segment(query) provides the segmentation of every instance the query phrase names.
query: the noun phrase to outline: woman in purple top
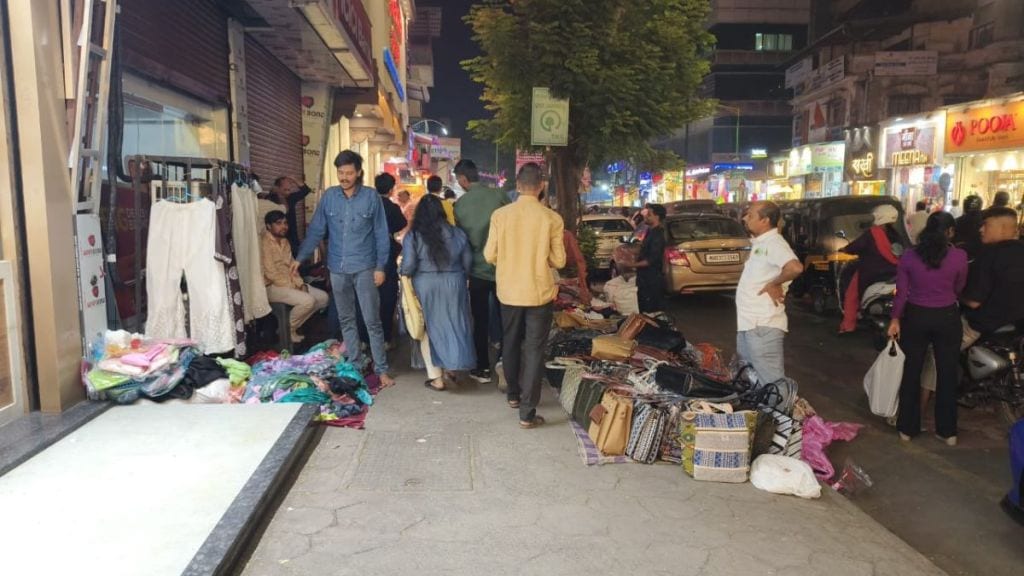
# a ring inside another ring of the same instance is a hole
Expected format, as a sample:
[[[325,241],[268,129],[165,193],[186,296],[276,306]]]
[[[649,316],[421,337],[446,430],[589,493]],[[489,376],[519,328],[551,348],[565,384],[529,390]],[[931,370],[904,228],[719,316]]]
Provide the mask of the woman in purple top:
[[[957,301],[966,283],[968,264],[966,252],[950,244],[955,228],[955,220],[946,212],[937,212],[930,215],[914,249],[903,254],[897,268],[897,289],[888,335],[899,340],[906,357],[900,390],[900,403],[897,426],[901,440],[909,441],[921,431],[920,380],[928,345],[933,346],[937,372],[935,412],[936,437],[952,447],[957,441],[957,405],[956,401],[957,363],[962,335],[962,327]]]

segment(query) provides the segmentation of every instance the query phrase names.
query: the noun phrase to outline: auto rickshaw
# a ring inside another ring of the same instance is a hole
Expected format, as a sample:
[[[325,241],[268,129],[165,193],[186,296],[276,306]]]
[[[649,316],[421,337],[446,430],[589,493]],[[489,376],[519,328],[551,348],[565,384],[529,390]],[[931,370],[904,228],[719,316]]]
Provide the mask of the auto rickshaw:
[[[904,222],[904,213],[902,205],[896,198],[889,196],[844,196],[779,202],[782,213],[781,231],[804,266],[804,273],[791,284],[790,293],[797,297],[810,295],[813,309],[820,314],[826,314],[841,307],[841,276],[844,268],[856,260],[856,256],[844,253],[840,250],[874,225],[872,213],[877,206],[885,204],[893,206],[899,214],[898,222]],[[900,224],[897,228],[903,240],[903,246],[911,245],[904,226]]]

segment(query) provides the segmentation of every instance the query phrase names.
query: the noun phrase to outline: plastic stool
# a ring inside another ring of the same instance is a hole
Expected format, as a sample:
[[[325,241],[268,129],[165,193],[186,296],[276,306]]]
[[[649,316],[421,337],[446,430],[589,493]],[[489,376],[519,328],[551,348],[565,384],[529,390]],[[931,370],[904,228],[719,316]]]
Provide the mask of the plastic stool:
[[[292,347],[290,323],[290,314],[291,306],[280,302],[271,302],[272,313],[277,321],[278,333],[277,351],[285,350],[292,352]]]

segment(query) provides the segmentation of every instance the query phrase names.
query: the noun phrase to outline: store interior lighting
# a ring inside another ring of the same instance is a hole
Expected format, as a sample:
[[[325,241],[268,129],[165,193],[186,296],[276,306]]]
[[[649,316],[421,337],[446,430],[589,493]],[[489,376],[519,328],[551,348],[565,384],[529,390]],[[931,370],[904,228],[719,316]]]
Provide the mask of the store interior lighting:
[[[1019,169],[1018,160],[1016,154],[1011,152],[1007,154],[1002,166],[1002,171],[1015,171]]]
[[[994,156],[989,156],[986,160],[983,167],[983,171],[990,172],[994,172],[999,170],[999,164],[997,158]]]

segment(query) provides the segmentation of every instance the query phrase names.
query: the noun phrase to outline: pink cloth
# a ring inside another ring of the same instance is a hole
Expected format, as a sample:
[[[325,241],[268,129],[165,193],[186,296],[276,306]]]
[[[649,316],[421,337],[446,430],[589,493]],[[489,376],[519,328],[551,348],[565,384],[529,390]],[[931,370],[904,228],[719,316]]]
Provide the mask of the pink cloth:
[[[816,475],[820,480],[827,481],[835,474],[835,470],[824,450],[834,441],[849,441],[854,439],[863,425],[851,423],[833,422],[826,422],[819,416],[815,415],[804,420],[802,434],[802,459],[814,469]]]

